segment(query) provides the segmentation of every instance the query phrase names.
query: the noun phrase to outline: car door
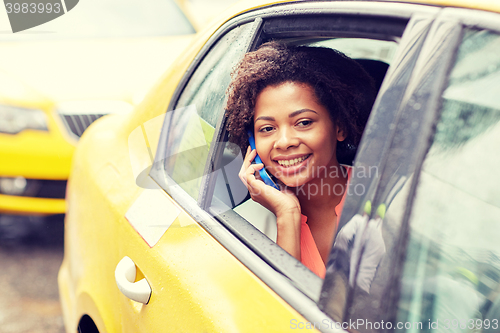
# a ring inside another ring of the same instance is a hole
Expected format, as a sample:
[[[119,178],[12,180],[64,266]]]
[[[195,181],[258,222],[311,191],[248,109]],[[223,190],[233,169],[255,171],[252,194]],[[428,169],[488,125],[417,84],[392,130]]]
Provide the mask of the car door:
[[[499,100],[496,93],[499,84],[497,51],[498,43],[498,15],[470,10],[445,9],[438,16],[429,31],[403,99],[399,118],[394,125],[394,133],[374,191],[354,212],[362,216],[366,201],[371,203],[365,222],[354,232],[348,233],[350,246],[337,246],[333,249],[321,302],[326,311],[359,332],[448,330],[459,332],[498,330],[498,247],[495,243],[495,225],[498,208],[498,175],[487,172],[499,157],[493,151],[497,137]],[[356,217],[345,223],[344,228],[355,230]],[[341,286],[346,291],[339,297]],[[360,153],[358,163],[363,161]]]
[[[209,163],[200,168],[198,162],[197,183],[193,185],[191,178],[178,178],[177,182],[168,176],[176,173],[176,167],[160,158],[158,166],[153,176],[172,196],[182,200],[181,195],[187,192],[197,199],[198,205],[211,215],[212,219],[199,221],[206,230],[261,279],[302,314],[308,317],[322,318],[317,321],[328,320],[319,310],[316,304],[318,299],[322,281],[285,252],[232,208],[246,199],[246,193],[241,191],[241,184],[236,175],[241,163],[241,154],[234,153],[233,148],[226,138],[223,123],[224,118],[220,118],[215,127],[215,137],[204,151],[208,153]],[[382,33],[396,35],[395,30],[400,34],[407,28],[407,34],[400,40],[403,46],[394,68],[403,68],[388,81],[386,89],[392,93],[387,99],[386,106],[393,104],[386,112],[386,126],[390,126],[398,115],[397,105],[402,98],[415,62],[415,57],[420,52],[421,42],[425,37],[433,17],[434,10],[428,8],[413,17],[411,23],[407,25],[408,19],[400,19],[389,16],[386,25],[378,26],[385,16],[377,17],[369,14],[362,18],[346,15],[354,9],[347,6],[336,15],[326,15],[323,7],[315,8],[317,16],[304,15],[302,19],[294,18],[294,25],[290,26],[290,21],[280,15],[281,11],[251,13],[258,18],[255,22],[257,35],[255,45],[274,37],[287,38],[286,33],[297,38],[311,39],[311,36],[317,37],[317,31],[312,35],[303,27],[309,27],[315,21],[328,28],[323,34],[342,29],[340,36],[355,32],[364,37],[370,34]],[[189,124],[172,115],[164,127],[179,133],[179,123]],[[378,164],[382,158],[385,141],[381,140],[384,144],[371,150]],[[261,262],[249,259],[243,250],[246,246],[259,255]],[[203,141],[207,131],[201,125],[198,131]],[[239,238],[239,243],[227,236],[226,229]],[[352,31],[345,31],[346,21],[352,24]],[[191,208],[192,214],[199,214],[195,206],[185,204]],[[355,203],[362,200],[353,195],[349,200]],[[170,142],[167,133],[159,142]],[[283,284],[282,275],[289,279],[287,284]],[[282,26],[288,26],[290,30],[285,32]],[[282,12],[286,13],[290,8],[285,7]],[[410,6],[408,13],[416,7]],[[162,156],[170,156],[166,151]],[[184,190],[176,194],[176,189]],[[187,164],[180,163],[181,168]],[[361,6],[351,5],[358,9]],[[179,103],[182,108],[185,103]],[[372,7],[364,10],[371,11]],[[273,272],[270,268],[280,273]],[[291,282],[293,287],[289,288]]]
[[[236,174],[243,157],[226,140],[223,107],[231,69],[244,53],[273,38],[311,45],[317,40],[335,43],[340,40],[352,46],[350,38],[397,43],[398,47],[381,90],[370,125],[381,128],[374,133],[367,132],[362,142],[374,143],[364,157],[380,169],[389,151],[387,140],[394,135],[392,126],[396,124],[411,75],[437,9],[430,7],[397,4],[337,3],[330,4],[321,2],[284,5],[252,11],[229,21],[209,40],[183,78],[164,117],[157,153],[150,174],[161,189],[154,189],[154,185],[148,184],[128,210],[126,217],[133,228],[127,231],[139,233],[141,237],[122,245],[120,252],[125,260],[120,268],[135,267],[135,282],[142,281],[146,297],[134,300],[124,294],[121,300],[123,330],[132,332],[149,331],[252,331],[265,328],[271,331],[282,331],[310,326],[327,331],[335,329],[335,323],[318,306],[323,281],[290,255],[233,208],[248,199]],[[350,196],[346,201],[346,210],[354,214],[376,187],[379,180],[377,175],[366,184],[366,192]],[[148,137],[148,129],[159,125],[145,124],[136,131]]]

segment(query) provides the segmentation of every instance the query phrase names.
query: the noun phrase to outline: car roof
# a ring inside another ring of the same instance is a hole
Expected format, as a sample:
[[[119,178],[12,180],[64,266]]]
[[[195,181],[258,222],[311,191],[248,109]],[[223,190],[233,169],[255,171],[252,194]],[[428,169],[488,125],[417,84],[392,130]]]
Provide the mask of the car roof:
[[[369,2],[386,2],[403,3],[428,5],[447,7],[475,9],[500,13],[500,0],[363,0]],[[261,0],[244,0],[235,4],[232,9],[235,14],[271,5],[282,3],[304,2],[306,1],[294,0],[277,1]],[[328,2],[343,2],[354,1],[358,2],[361,0],[334,0]]]
[[[452,7],[465,8],[476,9],[495,12],[500,12],[500,2],[497,0],[421,0],[417,1],[397,0],[382,0],[389,2],[398,2],[420,4],[435,5],[439,6],[448,7]]]

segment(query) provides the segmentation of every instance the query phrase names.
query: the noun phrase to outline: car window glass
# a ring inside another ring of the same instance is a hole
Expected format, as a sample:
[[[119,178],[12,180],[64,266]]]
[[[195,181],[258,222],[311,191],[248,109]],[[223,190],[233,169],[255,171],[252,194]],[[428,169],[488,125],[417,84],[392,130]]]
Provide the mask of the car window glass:
[[[214,135],[217,119],[222,115],[226,89],[229,84],[231,70],[247,50],[251,24],[246,24],[232,30],[221,38],[200,64],[184,89],[174,111],[167,112],[163,131],[154,168],[150,175],[164,187],[168,187],[168,182],[162,180],[161,172],[166,172],[170,178],[192,197],[197,200],[201,182],[211,143]]]
[[[230,74],[233,68],[247,50],[248,44],[247,45],[248,35],[251,29],[251,24],[246,24],[232,30],[224,36],[210,52],[190,79],[178,101],[176,108],[180,108],[190,105],[194,105],[200,117],[213,127],[215,127],[218,118],[222,112],[225,99],[226,90],[229,85],[231,78]]]
[[[447,87],[443,93],[442,112],[431,147],[426,157],[420,173],[410,220],[410,234],[402,280],[397,323],[407,323],[407,327],[396,327],[411,332],[421,331],[480,332],[500,332],[500,245],[497,228],[500,211],[500,176],[498,172],[500,136],[500,69],[500,35],[486,31],[468,30],[464,36]]]

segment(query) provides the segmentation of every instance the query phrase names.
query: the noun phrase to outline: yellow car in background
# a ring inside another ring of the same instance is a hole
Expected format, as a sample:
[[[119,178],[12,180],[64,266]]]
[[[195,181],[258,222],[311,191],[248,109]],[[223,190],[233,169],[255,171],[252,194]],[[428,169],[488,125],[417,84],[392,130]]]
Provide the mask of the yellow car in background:
[[[65,213],[66,208],[64,200],[73,152],[80,137],[89,125],[102,116],[112,113],[127,113],[142,100],[145,94],[175,58],[179,55],[192,39],[194,28],[173,0],[142,3],[135,1],[107,1],[88,0],[79,2],[72,10],[50,22],[15,34],[4,33],[0,34],[0,227],[13,227],[29,220],[40,221],[43,216]],[[3,9],[0,14],[2,23],[9,23]],[[0,237],[9,237],[6,230]]]
[[[83,134],[74,157],[67,192],[68,208],[65,223],[65,254],[58,278],[66,332],[274,332],[308,330],[327,332],[409,332],[438,330],[460,332],[499,332],[500,246],[498,239],[500,208],[500,176],[494,167],[499,165],[500,125],[500,4],[488,0],[374,1],[288,1],[276,3],[250,1],[236,5],[218,24],[200,33],[132,113],[106,116]],[[238,176],[243,156],[228,140],[225,124],[224,105],[232,68],[250,51],[272,39],[295,45],[323,46],[338,49],[360,63],[374,78],[380,89],[355,157],[349,188],[324,280],[317,276],[275,243],[276,230],[271,217],[250,199]]]

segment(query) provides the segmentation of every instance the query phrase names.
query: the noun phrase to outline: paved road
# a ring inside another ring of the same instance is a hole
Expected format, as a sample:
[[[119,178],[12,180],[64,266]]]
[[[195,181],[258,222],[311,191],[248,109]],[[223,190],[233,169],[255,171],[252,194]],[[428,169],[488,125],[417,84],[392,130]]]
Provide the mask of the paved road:
[[[63,257],[63,226],[62,219],[42,222],[38,221],[28,224],[29,228],[23,223],[17,227],[11,219],[7,219],[0,217],[0,333],[60,333],[64,332],[62,317],[57,285],[57,273]]]

